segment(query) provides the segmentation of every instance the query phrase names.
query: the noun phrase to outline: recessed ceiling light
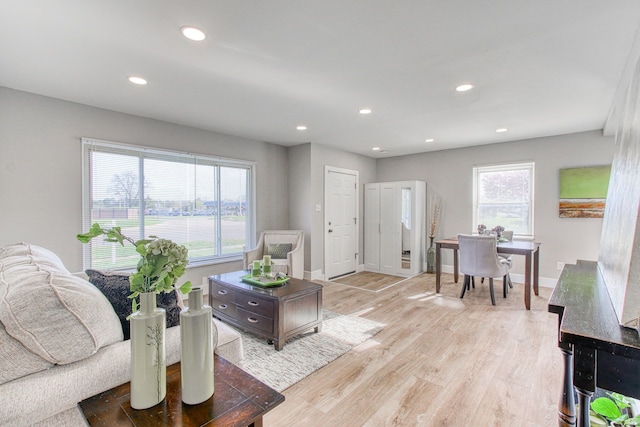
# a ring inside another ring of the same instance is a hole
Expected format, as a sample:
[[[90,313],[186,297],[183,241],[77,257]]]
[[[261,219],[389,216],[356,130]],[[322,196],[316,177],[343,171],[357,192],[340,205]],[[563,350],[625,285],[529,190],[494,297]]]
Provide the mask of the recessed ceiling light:
[[[425,142],[430,143],[430,142],[434,142],[436,140],[432,138],[427,138],[429,139],[425,139]]]
[[[508,129],[506,128],[499,128],[495,130],[497,131],[495,132],[500,133],[507,132]]]
[[[379,147],[373,147],[372,150],[375,151],[379,151],[382,149]]]
[[[194,41],[201,41],[205,39],[206,37],[205,33],[201,30],[197,28],[193,27],[185,26],[180,29],[183,35],[187,38]]]
[[[139,85],[145,85],[147,84],[147,80],[144,79],[144,78],[136,76],[129,76],[128,79],[130,82]]]
[[[363,108],[359,110],[358,109],[359,114],[364,115],[371,114],[372,112],[373,111],[369,108]]]
[[[470,84],[461,84],[456,87],[455,90],[459,92],[463,92],[468,91],[474,88],[474,85]]]
[[[297,130],[302,131],[307,130],[307,126],[303,125],[300,125],[296,127]]]

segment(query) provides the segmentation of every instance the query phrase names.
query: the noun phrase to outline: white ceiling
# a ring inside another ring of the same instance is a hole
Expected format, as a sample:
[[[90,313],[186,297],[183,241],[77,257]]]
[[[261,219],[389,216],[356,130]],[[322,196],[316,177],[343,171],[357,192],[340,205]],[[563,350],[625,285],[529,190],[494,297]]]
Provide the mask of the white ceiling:
[[[640,0],[447,0],[226,0],[0,0],[0,86],[26,91],[103,108],[289,146],[307,142],[320,143],[376,158],[584,131],[603,128],[630,55],[636,56],[636,33],[640,24]],[[205,30],[208,39],[199,43],[185,39],[178,30],[186,24]],[[150,81],[146,86],[134,86],[125,79],[136,74]],[[453,87],[464,82],[474,83],[475,90],[457,94]],[[356,113],[360,107],[371,107],[374,113],[365,117]],[[376,145],[389,153],[383,154],[370,150]],[[308,131],[296,131],[298,124],[308,125]],[[495,133],[499,127],[509,128],[507,133]]]

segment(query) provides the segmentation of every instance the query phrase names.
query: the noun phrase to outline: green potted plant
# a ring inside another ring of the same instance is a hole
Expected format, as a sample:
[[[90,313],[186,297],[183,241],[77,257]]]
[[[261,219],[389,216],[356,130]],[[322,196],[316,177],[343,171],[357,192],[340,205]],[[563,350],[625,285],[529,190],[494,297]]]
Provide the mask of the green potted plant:
[[[186,248],[169,240],[152,236],[148,239],[135,240],[122,234],[120,227],[102,228],[98,223],[94,223],[88,232],[76,235],[79,241],[86,243],[99,236],[105,236],[105,241],[123,245],[127,242],[134,246],[140,258],[135,271],[129,278],[132,303],[132,313],[129,317],[131,335],[131,406],[135,409],[143,409],[151,407],[162,401],[166,395],[166,363],[165,340],[166,318],[165,310],[156,306],[156,295],[161,292],[174,292],[177,280],[185,273],[188,260],[188,252]],[[186,282],[178,289],[186,295],[191,289],[191,282]],[[140,299],[139,306],[136,298]]]
[[[129,297],[132,301],[132,312],[136,312],[138,308],[136,299],[141,293],[152,292],[156,293],[173,291],[178,278],[185,273],[188,262],[188,250],[183,245],[179,245],[170,240],[152,236],[148,239],[135,240],[122,234],[120,226],[104,229],[98,223],[94,223],[88,232],[77,235],[77,239],[83,243],[89,243],[94,237],[105,236],[105,241],[116,243],[124,246],[126,241],[135,247],[136,251],[141,257],[137,265],[136,272],[130,276],[130,288],[132,293]],[[183,294],[187,294],[191,288],[191,282],[186,282],[178,288]]]
[[[590,405],[590,422],[592,427],[599,426],[612,426],[616,427],[623,426],[636,426],[640,425],[640,415],[633,416],[628,409],[631,407],[631,400],[622,394],[616,393],[606,393],[611,397],[599,397],[593,400]]]

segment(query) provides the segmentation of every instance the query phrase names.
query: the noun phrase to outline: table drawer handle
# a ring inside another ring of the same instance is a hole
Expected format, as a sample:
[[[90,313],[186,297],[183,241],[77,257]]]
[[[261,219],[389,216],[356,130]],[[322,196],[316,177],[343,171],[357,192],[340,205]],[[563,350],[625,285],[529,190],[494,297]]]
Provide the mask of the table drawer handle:
[[[225,309],[229,307],[225,304],[221,304],[220,303],[219,308],[224,310]]]
[[[248,301],[248,305],[255,307],[259,305],[259,303],[254,301]]]
[[[259,320],[255,318],[249,317],[247,320],[251,323],[258,323],[259,321]]]
[[[218,294],[222,295],[226,295],[227,293],[227,291],[225,290],[220,290],[219,289]]]

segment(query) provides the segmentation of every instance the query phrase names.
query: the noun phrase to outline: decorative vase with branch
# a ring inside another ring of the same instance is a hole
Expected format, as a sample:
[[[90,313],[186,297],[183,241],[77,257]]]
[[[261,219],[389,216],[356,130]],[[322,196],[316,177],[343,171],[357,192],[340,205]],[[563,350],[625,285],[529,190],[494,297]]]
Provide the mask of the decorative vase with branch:
[[[436,267],[435,265],[436,261],[436,257],[434,245],[433,245],[442,209],[442,199],[435,193],[431,198],[430,205],[429,226],[428,231],[430,242],[427,251],[427,273],[435,273]]]
[[[98,223],[94,223],[88,232],[76,235],[79,241],[86,243],[99,236],[105,236],[105,241],[116,243],[124,246],[126,242],[134,246],[136,251],[141,257],[133,274],[129,277],[132,303],[132,313],[129,317],[131,335],[131,407],[135,409],[144,409],[154,406],[166,397],[166,352],[165,345],[166,313],[164,309],[157,307],[156,295],[161,292],[174,292],[177,280],[185,273],[188,262],[188,252],[186,248],[169,240],[152,236],[148,239],[135,240],[122,234],[120,227],[104,229]],[[184,295],[191,291],[191,282],[185,282],[179,289]],[[138,305],[137,297],[141,301]]]

